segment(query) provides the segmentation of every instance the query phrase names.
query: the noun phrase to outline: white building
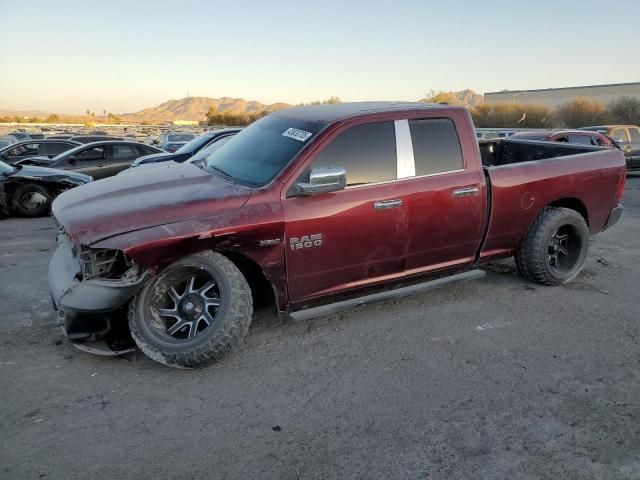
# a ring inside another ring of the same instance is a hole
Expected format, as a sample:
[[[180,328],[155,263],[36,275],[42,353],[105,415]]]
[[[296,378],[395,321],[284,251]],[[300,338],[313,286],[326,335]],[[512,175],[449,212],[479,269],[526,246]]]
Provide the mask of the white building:
[[[640,82],[586,86],[525,90],[505,90],[497,92],[484,93],[484,100],[488,103],[533,103],[542,104],[552,108],[556,107],[579,97],[585,97],[606,104],[623,96],[632,97],[640,100]]]

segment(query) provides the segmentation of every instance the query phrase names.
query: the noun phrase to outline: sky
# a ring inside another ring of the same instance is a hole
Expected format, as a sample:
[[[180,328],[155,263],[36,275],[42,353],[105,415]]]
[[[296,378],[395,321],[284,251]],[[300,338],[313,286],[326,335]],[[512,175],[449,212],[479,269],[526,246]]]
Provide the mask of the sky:
[[[419,100],[431,89],[449,91],[469,88],[479,93],[509,89],[529,89],[640,81],[640,39],[637,28],[627,26],[640,24],[640,0],[618,0],[610,12],[606,3],[588,0],[472,1],[387,0],[259,1],[246,0],[224,1],[76,1],[0,0],[0,109],[37,110],[59,113],[83,113],[87,110],[120,113],[136,111],[184,96],[235,97],[267,103],[279,102],[298,103],[338,96],[344,101],[375,100]]]

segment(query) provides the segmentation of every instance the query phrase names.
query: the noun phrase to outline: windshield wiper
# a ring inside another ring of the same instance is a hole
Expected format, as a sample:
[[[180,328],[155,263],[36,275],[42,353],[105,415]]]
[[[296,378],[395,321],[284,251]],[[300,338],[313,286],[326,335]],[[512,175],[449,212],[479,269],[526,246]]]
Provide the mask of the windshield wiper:
[[[220,168],[216,166],[212,165],[207,165],[207,169],[208,168],[215,170],[215,171],[220,173],[221,175],[235,184],[236,183],[235,179],[232,175]]]

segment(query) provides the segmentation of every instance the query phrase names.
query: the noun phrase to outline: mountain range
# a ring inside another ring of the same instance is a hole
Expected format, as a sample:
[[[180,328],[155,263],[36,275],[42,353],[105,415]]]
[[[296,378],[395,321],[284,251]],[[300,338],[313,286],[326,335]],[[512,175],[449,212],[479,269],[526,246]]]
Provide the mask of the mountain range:
[[[162,123],[167,121],[182,120],[202,121],[212,106],[220,112],[232,112],[238,114],[266,111],[270,112],[289,107],[293,105],[285,103],[264,104],[253,100],[249,101],[239,98],[222,97],[218,98],[202,97],[184,97],[186,98],[169,100],[155,107],[147,108],[137,112],[116,114],[124,123]],[[457,92],[436,92],[432,91],[430,96],[420,101],[444,101],[448,103],[463,105],[470,109],[482,101],[483,97],[470,89]],[[16,116],[45,118],[54,112],[47,112],[34,110],[28,111],[21,111],[0,109],[0,116]],[[63,120],[81,123],[88,122],[100,122],[106,119],[101,116],[91,117],[84,115],[72,115],[55,112]]]
[[[156,123],[174,120],[205,120],[206,114],[212,106],[220,112],[249,113],[257,113],[265,110],[270,112],[291,106],[285,103],[263,104],[257,101],[249,101],[242,99],[226,97],[217,98],[201,97],[188,97],[180,99],[167,101],[156,107],[149,108],[133,113],[117,114],[125,121],[140,122],[144,121]]]

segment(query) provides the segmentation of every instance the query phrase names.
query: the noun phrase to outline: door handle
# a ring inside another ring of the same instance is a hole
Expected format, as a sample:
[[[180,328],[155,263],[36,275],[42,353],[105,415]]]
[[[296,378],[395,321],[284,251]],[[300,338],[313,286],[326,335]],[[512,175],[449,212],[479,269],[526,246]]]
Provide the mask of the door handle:
[[[374,209],[379,210],[381,210],[393,208],[397,208],[401,207],[403,203],[401,199],[395,199],[391,200],[387,200],[375,202],[373,205]]]
[[[464,187],[466,188],[457,189],[452,192],[453,197],[458,197],[469,196],[478,194],[480,188],[476,187]]]
[[[95,166],[100,167],[104,167],[104,164],[98,164]]]

